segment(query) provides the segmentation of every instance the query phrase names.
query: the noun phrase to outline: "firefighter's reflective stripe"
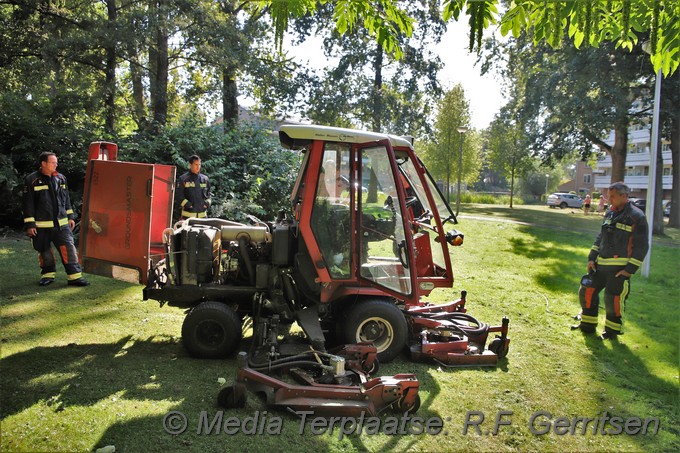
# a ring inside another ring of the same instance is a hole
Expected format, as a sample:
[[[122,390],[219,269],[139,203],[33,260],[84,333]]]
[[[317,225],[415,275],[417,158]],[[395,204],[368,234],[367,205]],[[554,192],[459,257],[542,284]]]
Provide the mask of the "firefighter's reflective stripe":
[[[195,183],[191,181],[186,181],[188,182],[184,182],[184,187],[196,187]]]
[[[633,227],[630,225],[626,225],[622,223],[616,223],[616,227],[619,229],[620,229],[624,230],[628,232],[632,232],[633,231]]]
[[[24,223],[35,222],[35,218],[33,217],[26,217],[28,218],[24,218]]]
[[[630,282],[631,281],[628,280],[624,281],[622,290],[620,295],[619,296],[619,302],[620,304],[619,313],[616,315],[620,316],[622,311],[625,311],[625,301],[626,301],[630,291]]]
[[[642,262],[636,259],[632,258],[630,258],[628,262],[637,266],[641,266]]]
[[[68,209],[66,212],[67,215],[71,215],[75,212],[71,209]]]
[[[82,273],[80,272],[68,275],[67,276],[67,280],[76,280],[80,278],[82,278]]]
[[[207,186],[207,184],[203,183],[201,183],[200,186],[202,188],[206,188]]]
[[[622,324],[610,320],[606,320],[605,322],[605,326],[606,330],[614,331],[616,332],[620,332],[622,327]]]
[[[592,324],[597,325],[598,323],[598,317],[596,316],[590,316],[582,314],[581,317],[581,323]]]
[[[204,218],[208,217],[206,211],[195,213],[182,210],[181,215],[182,217],[187,218],[195,217],[200,218]]]
[[[33,190],[37,192],[37,191],[48,190],[49,188],[49,186],[47,185],[35,185],[37,186],[33,186]]]
[[[630,259],[626,257],[606,258],[598,257],[597,261],[598,265],[605,266],[624,266],[628,264],[629,260]]]
[[[35,223],[37,228],[52,228],[55,226],[53,221],[36,221]],[[58,219],[58,226],[64,226],[68,224],[68,218]]]
[[[591,247],[591,250],[595,251],[599,251],[599,246],[594,245],[594,246]]]
[[[41,274],[41,277],[44,278],[50,278],[54,279],[56,276],[56,272],[48,272]]]
[[[184,207],[188,202],[189,204],[189,200],[185,199],[181,202],[181,206]]]

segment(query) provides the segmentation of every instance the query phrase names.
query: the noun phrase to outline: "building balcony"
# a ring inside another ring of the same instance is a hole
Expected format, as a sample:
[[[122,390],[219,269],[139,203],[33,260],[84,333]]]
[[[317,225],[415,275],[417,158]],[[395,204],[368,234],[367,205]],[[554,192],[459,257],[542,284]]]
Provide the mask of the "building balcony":
[[[639,176],[625,176],[624,183],[629,186],[633,190],[646,190],[648,187],[649,176],[643,175]],[[602,176],[596,175],[594,185],[596,190],[600,190],[608,187],[611,183],[611,175]],[[662,180],[664,190],[671,190],[672,186],[672,175],[664,176]]]
[[[649,153],[627,153],[626,158],[626,166],[645,165],[649,165],[650,155]],[[597,162],[595,172],[596,172],[600,169],[607,168],[611,168],[612,163],[611,156],[607,154],[599,160]],[[667,151],[662,153],[664,165],[672,165],[671,151]]]

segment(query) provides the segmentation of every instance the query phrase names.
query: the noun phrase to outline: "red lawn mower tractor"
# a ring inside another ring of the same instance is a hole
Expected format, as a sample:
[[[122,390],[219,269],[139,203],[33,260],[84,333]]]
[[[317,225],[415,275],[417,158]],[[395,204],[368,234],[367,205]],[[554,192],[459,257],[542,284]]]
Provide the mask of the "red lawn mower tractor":
[[[182,340],[192,356],[207,358],[227,358],[240,348],[244,323],[252,323],[253,334],[247,351],[239,355],[239,369],[235,386],[224,389],[219,398],[224,407],[242,406],[246,389],[262,393],[271,405],[339,414],[378,413],[390,407],[401,412],[417,410],[418,381],[412,373],[375,378],[380,362],[390,361],[406,349],[414,360],[431,360],[446,366],[493,366],[508,353],[508,318],[498,326],[486,325],[466,313],[465,291],[459,299],[448,304],[430,305],[420,300],[436,288],[451,288],[454,281],[449,248],[463,243],[463,234],[453,228],[456,218],[407,138],[362,131],[310,125],[290,125],[279,128],[280,144],[304,154],[291,197],[291,213],[280,213],[275,221],[262,221],[251,216],[250,225],[217,218],[187,219],[170,228],[153,228],[154,219],[168,219],[167,212],[152,214],[139,220],[149,232],[149,245],[143,250],[150,264],[147,269],[88,255],[88,250],[81,251],[86,272],[111,274],[133,268],[145,284],[142,297],[189,310],[182,327]],[[107,230],[103,213],[87,212],[94,191],[86,189],[81,245],[91,244]],[[130,219],[130,196],[120,200],[121,216]],[[165,178],[152,178],[145,191],[152,194],[157,186],[165,187]],[[91,163],[87,173],[96,172],[97,164]],[[125,180],[128,188],[137,185],[135,181]]]

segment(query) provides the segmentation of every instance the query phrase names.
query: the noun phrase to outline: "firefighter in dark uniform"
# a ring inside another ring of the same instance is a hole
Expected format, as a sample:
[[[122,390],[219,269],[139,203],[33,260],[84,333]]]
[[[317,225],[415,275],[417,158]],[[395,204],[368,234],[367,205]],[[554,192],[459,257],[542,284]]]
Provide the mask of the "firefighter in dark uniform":
[[[584,332],[594,332],[598,322],[599,294],[603,288],[606,313],[605,329],[600,338],[611,339],[622,333],[622,314],[630,288],[630,278],[640,267],[649,249],[648,238],[648,226],[645,214],[628,200],[629,189],[622,181],[611,185],[608,190],[610,206],[604,217],[604,222],[589,254],[587,268],[589,274],[582,279],[579,295],[582,311],[580,324],[572,327],[579,328]]]
[[[182,199],[180,203],[181,209],[181,219],[194,217],[203,218],[207,217],[207,211],[211,203],[210,183],[207,176],[200,173],[201,165],[201,161],[200,157],[196,155],[192,155],[188,160],[190,166],[189,171],[180,176],[178,183],[177,192]]]
[[[41,270],[41,278],[38,285],[47,286],[54,282],[56,275],[56,263],[51,244],[56,246],[67,274],[67,284],[73,286],[86,286],[90,285],[82,276],[72,232],[76,217],[72,209],[65,176],[56,171],[58,159],[54,153],[44,151],[39,157],[40,169],[26,177],[24,188],[23,203],[24,225],[25,232],[31,239],[34,249],[39,252],[39,259]]]

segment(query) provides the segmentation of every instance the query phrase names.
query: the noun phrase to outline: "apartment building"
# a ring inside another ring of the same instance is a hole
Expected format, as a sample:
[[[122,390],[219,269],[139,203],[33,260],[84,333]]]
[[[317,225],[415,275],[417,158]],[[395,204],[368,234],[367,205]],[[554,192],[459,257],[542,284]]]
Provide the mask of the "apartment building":
[[[624,182],[631,188],[631,197],[646,198],[649,180],[651,136],[649,125],[634,125],[629,128],[625,175]],[[595,190],[600,191],[607,188],[611,184],[612,164],[610,155],[603,155],[598,160],[594,172],[594,182]],[[670,142],[663,140],[661,148],[663,160],[662,180],[663,184],[663,199],[669,200],[671,196],[672,180],[672,166]],[[614,131],[612,130],[605,142],[611,146],[614,142]]]

